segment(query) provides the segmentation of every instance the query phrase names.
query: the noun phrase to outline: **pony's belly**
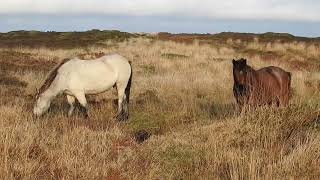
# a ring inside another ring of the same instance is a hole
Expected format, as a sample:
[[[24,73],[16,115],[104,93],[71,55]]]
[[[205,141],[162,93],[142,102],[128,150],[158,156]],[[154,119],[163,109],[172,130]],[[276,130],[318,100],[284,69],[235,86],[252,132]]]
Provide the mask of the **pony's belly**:
[[[97,78],[88,77],[82,78],[76,77],[78,78],[74,78],[72,81],[70,80],[64,91],[64,93],[68,94],[72,94],[76,92],[81,92],[85,94],[98,94],[106,91],[110,89],[115,85],[116,81],[116,79],[114,78],[103,79],[96,77]]]
[[[115,82],[107,82],[103,84],[103,83],[96,84],[94,87],[86,86],[84,89],[85,94],[96,94],[104,92],[110,89],[114,86]]]
[[[102,93],[109,90],[111,88],[106,88],[104,89],[100,89],[90,90],[86,90],[84,91],[86,95],[87,94],[92,95]]]

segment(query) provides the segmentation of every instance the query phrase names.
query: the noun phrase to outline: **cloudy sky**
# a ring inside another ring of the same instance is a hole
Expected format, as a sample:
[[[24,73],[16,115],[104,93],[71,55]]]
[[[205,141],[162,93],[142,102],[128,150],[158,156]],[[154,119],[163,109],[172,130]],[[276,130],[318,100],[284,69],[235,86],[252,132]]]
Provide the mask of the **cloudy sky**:
[[[91,29],[116,29],[124,31],[139,32],[156,32],[160,31],[177,32],[214,33],[223,31],[244,32],[288,32],[296,35],[320,37],[320,0],[9,0],[0,2],[0,31],[5,32],[15,30],[39,30],[46,31],[50,30],[61,31],[79,31]]]

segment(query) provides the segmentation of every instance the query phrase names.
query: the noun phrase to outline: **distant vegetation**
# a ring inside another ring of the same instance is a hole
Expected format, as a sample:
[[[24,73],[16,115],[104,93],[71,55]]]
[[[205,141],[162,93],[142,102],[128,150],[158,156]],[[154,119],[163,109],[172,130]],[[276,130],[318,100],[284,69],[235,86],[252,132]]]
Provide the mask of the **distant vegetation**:
[[[89,31],[79,32],[60,32],[50,31],[46,32],[36,31],[13,31],[6,33],[0,33],[0,47],[15,47],[19,46],[28,47],[37,47],[60,48],[69,48],[94,46],[105,46],[104,41],[111,40],[116,42],[120,42],[135,37],[146,37],[161,40],[169,40],[179,42],[192,43],[195,39],[201,43],[208,43],[212,44],[224,42],[231,39],[235,41],[247,42],[252,42],[256,39],[259,39],[259,42],[279,42],[283,43],[292,42],[296,42],[315,43],[320,44],[320,38],[315,38],[297,37],[287,33],[274,33],[270,32],[261,34],[247,33],[242,33],[224,32],[216,34],[188,34],[184,33],[178,34],[173,34],[165,32],[161,32],[156,34],[140,33],[133,33],[123,32],[116,30],[102,30],[94,29]]]
[[[277,33],[269,32],[260,34],[250,33],[241,33],[229,32],[225,32],[214,34],[189,34],[185,33],[177,34],[173,34],[165,32],[160,32],[162,33],[158,33],[158,38],[164,40],[171,40],[179,42],[191,42],[196,39],[197,40],[205,42],[224,42],[228,40],[229,39],[231,39],[235,41],[237,40],[243,42],[251,42],[255,40],[255,39],[259,39],[260,42],[281,42],[283,43],[288,42],[292,42],[296,41],[310,43],[320,43],[320,38],[314,38],[300,37],[296,36],[286,33]]]
[[[99,43],[107,40],[111,40],[119,42],[123,41],[129,38],[136,37],[136,35],[130,33],[117,31],[118,30],[106,30],[102,31],[93,29],[89,31],[81,32],[56,32],[52,31],[48,32],[32,31],[14,31],[7,33],[0,33],[0,47],[15,47],[19,46],[28,47],[37,47],[60,48],[67,48],[84,47],[96,45],[103,45]]]

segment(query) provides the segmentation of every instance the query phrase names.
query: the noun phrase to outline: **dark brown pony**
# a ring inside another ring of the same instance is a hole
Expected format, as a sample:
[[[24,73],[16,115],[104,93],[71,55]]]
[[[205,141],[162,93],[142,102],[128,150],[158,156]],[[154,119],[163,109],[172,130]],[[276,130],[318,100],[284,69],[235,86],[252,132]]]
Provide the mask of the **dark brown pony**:
[[[262,68],[258,70],[255,70],[251,67],[247,65],[247,60],[242,58],[237,61],[233,59],[233,69],[234,85],[233,89],[234,95],[239,106],[242,111],[244,105],[254,106],[269,105],[274,104],[278,106],[287,106],[289,102],[290,89],[291,79],[291,73],[284,70],[278,67],[271,66]]]

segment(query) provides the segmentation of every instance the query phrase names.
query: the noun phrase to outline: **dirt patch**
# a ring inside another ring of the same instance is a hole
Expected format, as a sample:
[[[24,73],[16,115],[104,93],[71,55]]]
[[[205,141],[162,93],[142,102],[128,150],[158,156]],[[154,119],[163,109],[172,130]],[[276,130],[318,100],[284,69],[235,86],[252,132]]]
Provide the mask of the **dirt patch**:
[[[124,149],[130,147],[132,148],[136,148],[136,144],[132,139],[126,138],[121,138],[123,139],[118,139],[114,141],[113,142],[111,148],[111,154],[110,154],[113,160],[114,158],[114,160],[118,159],[119,153],[119,151],[124,150]]]
[[[86,53],[77,55],[77,57],[84,60],[95,59],[99,58],[107,54],[103,52],[99,52],[97,53]]]
[[[121,178],[121,172],[118,170],[111,169],[109,173],[107,173],[111,175],[109,175],[104,179],[109,180],[120,180],[124,178]]]
[[[30,145],[27,157],[30,159],[45,158],[47,156],[45,152],[39,145],[35,144],[31,146]]]
[[[150,133],[145,130],[140,130],[134,133],[134,137],[136,141],[136,142],[141,143],[148,139],[151,135]]]
[[[163,53],[165,54],[161,54],[161,58],[162,57],[170,59],[184,59],[189,58],[189,56],[180,54],[170,53]]]
[[[290,67],[291,68],[295,70],[310,70],[308,71],[318,70],[320,68],[319,64],[311,63],[307,61],[300,61],[296,60],[292,60],[288,62],[288,63]]]
[[[37,59],[33,57],[31,53],[24,53],[13,51],[4,51],[0,52],[0,70],[3,72],[10,72],[15,71],[13,72],[22,71],[27,71],[25,70],[34,71],[47,71],[54,67],[56,63],[52,61],[50,61],[43,59]]]
[[[20,80],[15,77],[5,76],[1,75],[2,77],[0,79],[0,85],[12,86],[21,87],[26,87],[28,84],[25,82]]]

